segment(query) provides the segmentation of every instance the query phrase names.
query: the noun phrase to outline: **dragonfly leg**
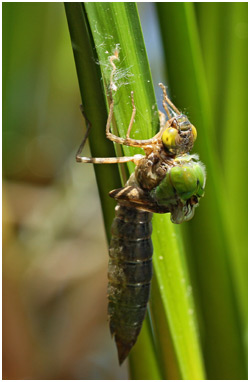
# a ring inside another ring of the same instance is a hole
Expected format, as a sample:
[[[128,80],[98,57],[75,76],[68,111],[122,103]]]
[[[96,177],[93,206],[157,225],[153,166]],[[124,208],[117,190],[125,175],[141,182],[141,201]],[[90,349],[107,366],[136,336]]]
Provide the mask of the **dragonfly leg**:
[[[130,162],[130,161],[135,163],[137,165],[140,160],[145,156],[143,155],[137,154],[133,156],[115,157],[105,157],[101,158],[91,157],[83,157],[78,155],[76,158],[76,161],[79,162],[84,163],[103,164],[114,164]]]
[[[84,157],[80,155],[84,147],[89,134],[90,130],[92,126],[91,123],[86,116],[82,105],[80,105],[80,108],[83,116],[86,122],[86,125],[87,129],[83,139],[76,154],[76,161],[82,163],[106,164],[119,163],[125,163],[131,161],[137,164],[139,160],[144,156],[139,154],[133,156],[115,157],[98,158],[92,157]]]
[[[162,133],[166,128],[166,115],[160,111],[158,111],[159,115],[160,123],[160,129],[158,134],[160,137]],[[168,121],[167,122],[168,124]]]
[[[133,91],[132,90],[131,95],[132,108],[132,113],[129,125],[126,136],[126,140],[131,139],[129,138],[132,127],[132,126],[134,122],[136,111],[136,109],[134,101]]]
[[[83,139],[76,154],[76,161],[82,163],[106,164],[119,163],[125,163],[131,161],[137,164],[139,160],[144,156],[139,154],[133,156],[115,157],[98,158],[92,157],[84,157],[80,155],[83,149],[89,134],[92,125],[86,116],[84,111],[82,105],[80,107],[84,118],[86,122],[87,130]]]
[[[108,119],[106,125],[106,137],[110,140],[119,144],[124,144],[125,139],[117,136],[111,133],[110,128],[111,130],[111,124],[113,116],[114,106],[114,101],[112,95],[112,90],[116,91],[117,89],[116,85],[114,84],[113,79],[116,69],[117,69],[115,64],[114,63],[115,60],[119,60],[119,53],[117,49],[116,49],[113,55],[109,57],[110,65],[111,63],[112,69],[110,79],[110,86],[109,84],[110,92],[110,101]]]
[[[114,101],[111,94],[111,101],[110,106],[107,123],[106,126],[106,137],[110,140],[117,143],[122,145],[125,144],[125,138],[122,138],[115,135],[110,132],[112,118],[113,116],[114,105]]]
[[[86,129],[87,129],[82,142],[81,143],[77,151],[76,156],[76,161],[79,162],[80,162],[79,158],[81,158],[80,155],[84,147],[90,131],[91,127],[92,127],[91,122],[90,122],[85,114],[83,107],[83,105],[80,105],[80,109],[85,120],[86,124]]]
[[[131,93],[132,111],[132,113],[129,125],[126,136],[126,138],[123,138],[116,136],[110,132],[110,128],[113,115],[114,103],[113,99],[111,99],[110,108],[108,119],[106,127],[106,135],[108,139],[112,141],[123,145],[132,146],[131,142],[133,143],[135,140],[130,139],[129,136],[133,125],[136,112],[136,109],[134,101],[133,90]]]
[[[112,90],[116,92],[117,88],[113,81],[114,74],[116,70],[116,67],[114,63],[115,60],[119,60],[118,51],[116,50],[113,56],[109,58],[113,69],[112,70],[110,80],[110,106],[106,128],[106,137],[110,140],[116,143],[123,145],[135,147],[145,147],[150,145],[155,142],[155,140],[159,137],[159,133],[152,138],[147,140],[136,140],[129,137],[133,125],[136,112],[136,109],[134,101],[134,95],[133,90],[131,93],[132,113],[128,129],[126,134],[126,138],[122,138],[115,135],[111,133],[110,129],[113,116],[114,106],[114,101],[112,95]]]
[[[110,106],[106,128],[106,135],[107,139],[119,144],[128,146],[146,148],[151,145],[156,143],[161,136],[162,132],[158,132],[155,136],[150,139],[146,140],[136,140],[129,137],[133,125],[136,112],[136,109],[134,101],[133,91],[131,92],[132,112],[130,121],[126,135],[126,138],[122,138],[115,135],[111,133],[111,124],[113,116],[114,108],[114,101],[112,95],[112,90],[115,91],[117,90],[117,86],[115,84],[113,80],[115,74],[116,68],[114,61],[119,60],[119,53],[117,49],[116,49],[113,55],[109,57],[110,65],[111,63],[112,69],[110,79],[110,86],[109,84],[110,92]]]
[[[110,132],[111,123],[113,115],[114,106],[114,102],[111,98],[110,109],[108,119],[106,126],[106,135],[108,139],[119,144],[125,145],[128,146],[145,148],[148,146],[150,146],[156,142],[160,137],[162,133],[161,129],[154,137],[146,140],[139,140],[131,139],[129,136],[133,125],[136,112],[136,108],[134,103],[133,90],[131,93],[132,109],[132,113],[128,129],[126,134],[126,138],[122,138],[115,135]],[[162,112],[160,116],[161,120],[161,125],[163,120],[162,114],[164,114]]]
[[[166,87],[161,83],[159,83],[159,85],[161,88],[163,92],[163,104],[164,110],[165,110],[167,114],[169,119],[173,118],[172,117],[169,110],[169,106],[179,115],[181,114],[179,110],[176,107],[170,100],[167,95],[166,91]]]

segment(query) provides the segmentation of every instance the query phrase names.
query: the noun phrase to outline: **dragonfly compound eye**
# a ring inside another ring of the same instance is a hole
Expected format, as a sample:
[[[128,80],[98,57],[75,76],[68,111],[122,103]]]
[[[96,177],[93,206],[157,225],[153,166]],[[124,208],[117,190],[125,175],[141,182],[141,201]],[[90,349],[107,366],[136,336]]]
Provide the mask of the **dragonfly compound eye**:
[[[176,138],[178,137],[179,133],[177,129],[172,127],[169,127],[163,132],[162,139],[163,144],[167,150],[171,153],[175,154],[177,144],[176,143]]]
[[[197,131],[195,127],[196,126],[191,125],[191,128],[193,136],[193,141],[194,143],[197,137]]]
[[[182,114],[182,115],[177,116],[168,122],[170,123],[170,126],[166,128],[162,135],[162,142],[164,146],[168,153],[175,155],[183,154],[189,152],[192,148],[195,141],[197,137],[197,133],[196,129],[190,122],[186,116]]]

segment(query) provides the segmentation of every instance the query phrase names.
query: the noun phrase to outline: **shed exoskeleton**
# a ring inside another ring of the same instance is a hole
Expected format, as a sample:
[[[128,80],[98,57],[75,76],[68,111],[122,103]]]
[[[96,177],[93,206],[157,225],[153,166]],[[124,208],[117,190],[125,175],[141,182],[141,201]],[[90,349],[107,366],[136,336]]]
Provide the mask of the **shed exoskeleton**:
[[[178,224],[191,219],[200,199],[204,194],[206,176],[205,167],[198,159],[198,155],[189,155],[197,136],[196,130],[185,115],[181,113],[169,99],[163,84],[159,84],[163,91],[163,106],[168,118],[160,111],[160,130],[153,138],[145,140],[130,139],[130,135],[136,112],[133,94],[131,91],[132,113],[127,133],[125,138],[114,135],[110,130],[114,107],[114,102],[111,94],[110,108],[106,128],[106,135],[108,139],[118,144],[143,148],[146,155],[139,155],[109,158],[98,158],[84,157],[80,155],[89,133],[90,124],[87,119],[87,131],[76,155],[77,162],[98,164],[107,163],[123,163],[131,161],[135,163],[136,168],[124,187],[112,191],[108,194],[117,201],[115,216],[111,229],[112,236],[109,249],[110,257],[108,271],[108,310],[110,330],[115,339],[120,364],[125,360],[136,341],[145,316],[150,292],[150,286],[152,275],[152,260],[153,248],[151,239],[152,227],[151,221],[152,213],[170,213],[172,222]],[[115,67],[114,60],[118,59],[119,55],[115,54],[109,58],[112,66],[110,90],[117,88],[112,84]]]

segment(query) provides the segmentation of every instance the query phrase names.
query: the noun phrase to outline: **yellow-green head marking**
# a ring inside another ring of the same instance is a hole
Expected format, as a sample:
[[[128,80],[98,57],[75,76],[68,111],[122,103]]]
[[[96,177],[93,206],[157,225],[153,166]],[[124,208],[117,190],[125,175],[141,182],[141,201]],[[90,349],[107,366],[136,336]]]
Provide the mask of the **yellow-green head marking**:
[[[190,122],[186,116],[181,114],[175,117],[171,118],[166,124],[167,126],[162,135],[162,142],[165,148],[169,154],[174,155],[179,155],[184,154],[188,152],[192,149],[194,143],[197,137],[197,133],[196,129]]]

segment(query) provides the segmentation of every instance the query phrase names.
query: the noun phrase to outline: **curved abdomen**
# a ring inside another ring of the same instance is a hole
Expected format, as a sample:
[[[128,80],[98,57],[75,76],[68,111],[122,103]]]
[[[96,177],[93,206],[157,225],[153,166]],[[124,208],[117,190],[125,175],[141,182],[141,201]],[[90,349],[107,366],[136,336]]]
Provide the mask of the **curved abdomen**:
[[[108,275],[109,282],[108,287],[108,297],[109,301],[108,310],[111,334],[114,335],[118,351],[120,365],[122,363],[135,343],[145,317],[150,290],[150,284],[152,276],[152,258],[153,250],[151,238],[152,226],[151,222],[152,214],[150,213],[123,206],[119,204],[116,207],[116,216],[113,222],[111,230],[112,236],[109,251],[110,258],[109,262]]]

